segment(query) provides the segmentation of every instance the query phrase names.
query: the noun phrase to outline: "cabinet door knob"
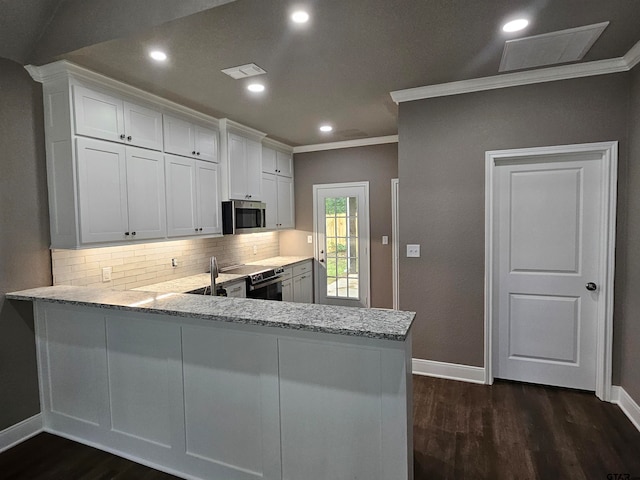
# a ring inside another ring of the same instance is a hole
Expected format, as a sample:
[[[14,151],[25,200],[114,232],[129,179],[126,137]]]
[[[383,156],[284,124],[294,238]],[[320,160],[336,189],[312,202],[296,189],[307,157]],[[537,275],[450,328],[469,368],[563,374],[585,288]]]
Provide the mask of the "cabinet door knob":
[[[200,156],[200,152],[197,152],[196,155],[199,156]]]
[[[125,237],[126,236],[129,236],[130,232],[124,232]]]
[[[136,235],[136,234],[135,230],[134,232],[131,233],[133,237],[134,236]]]
[[[198,230],[197,226],[195,229],[196,233]]]
[[[196,153],[196,151],[192,151],[192,155],[195,155]]]
[[[120,137],[120,139],[124,140],[125,138],[125,134],[121,134]]]
[[[199,227],[199,231],[202,231],[203,230],[202,226],[200,229]]]
[[[128,136],[127,139],[129,141],[133,140],[132,139],[132,136]]]

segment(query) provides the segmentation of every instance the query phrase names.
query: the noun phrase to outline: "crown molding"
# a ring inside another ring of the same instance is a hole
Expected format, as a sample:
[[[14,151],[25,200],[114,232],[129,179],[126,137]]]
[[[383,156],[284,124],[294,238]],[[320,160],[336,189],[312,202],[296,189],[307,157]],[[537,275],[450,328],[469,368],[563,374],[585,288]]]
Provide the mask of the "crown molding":
[[[190,117],[211,126],[218,127],[220,121],[216,118],[135,87],[64,60],[40,66],[28,65],[24,67],[30,75],[34,81],[44,84],[61,80],[68,81],[72,79],[83,82],[88,82],[95,86],[108,88],[123,95],[133,98],[137,101],[141,99],[161,108],[164,113],[176,114]]]
[[[623,57],[626,62],[630,71],[632,69],[640,62],[640,42],[637,42]]]
[[[391,96],[394,102],[398,104],[403,102],[497,89],[541,83],[629,71],[629,65],[624,57],[612,59],[582,63],[493,76],[447,83],[419,87],[391,92]]]
[[[266,133],[257,130],[247,126],[243,125],[232,120],[227,118],[219,119],[219,125],[221,130],[228,132],[235,133],[247,137],[251,138],[259,142],[263,140],[266,135]]]
[[[262,140],[263,147],[264,146],[290,154],[293,153],[294,148],[291,146],[275,140],[267,137]]]
[[[352,140],[328,143],[302,146],[297,146],[293,148],[293,153],[303,153],[338,149],[358,147],[392,143],[398,143],[398,135],[390,135],[388,136],[374,137]]]

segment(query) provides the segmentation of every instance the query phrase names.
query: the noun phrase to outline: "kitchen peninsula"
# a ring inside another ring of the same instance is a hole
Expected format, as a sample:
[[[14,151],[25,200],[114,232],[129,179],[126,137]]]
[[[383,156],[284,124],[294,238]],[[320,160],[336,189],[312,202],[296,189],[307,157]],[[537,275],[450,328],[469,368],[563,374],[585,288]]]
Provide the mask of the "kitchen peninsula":
[[[411,326],[415,313],[396,311],[141,291],[115,291],[82,287],[55,286],[10,293],[8,299],[34,301],[44,429],[186,478],[203,479],[271,479],[308,480],[338,478],[394,480],[413,479],[411,403]]]

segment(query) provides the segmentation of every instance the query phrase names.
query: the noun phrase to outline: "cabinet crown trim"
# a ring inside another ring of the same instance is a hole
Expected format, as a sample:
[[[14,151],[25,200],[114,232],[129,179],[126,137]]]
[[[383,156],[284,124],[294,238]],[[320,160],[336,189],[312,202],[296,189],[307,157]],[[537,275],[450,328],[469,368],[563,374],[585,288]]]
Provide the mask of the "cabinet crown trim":
[[[273,139],[267,137],[262,140],[263,146],[283,152],[289,154],[293,154],[293,147]]]
[[[154,105],[164,113],[186,116],[204,123],[215,128],[219,128],[219,119],[197,111],[135,87],[64,60],[60,60],[46,65],[40,66],[27,65],[25,68],[35,82],[46,84],[58,80],[68,80],[72,79],[89,82],[94,86],[105,87],[117,93],[131,97],[138,101],[142,99]]]
[[[259,142],[263,141],[264,137],[266,137],[266,133],[260,131],[246,126],[236,122],[227,118],[219,119],[219,124],[221,131],[229,133],[234,133]]]

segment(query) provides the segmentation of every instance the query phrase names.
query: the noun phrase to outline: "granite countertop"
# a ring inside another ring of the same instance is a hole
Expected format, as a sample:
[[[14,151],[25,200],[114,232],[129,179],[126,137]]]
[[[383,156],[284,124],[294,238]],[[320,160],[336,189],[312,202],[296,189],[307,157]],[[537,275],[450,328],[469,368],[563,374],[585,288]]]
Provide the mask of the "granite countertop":
[[[163,293],[183,293],[209,286],[210,284],[210,273],[203,273],[158,283],[135,288],[131,290]],[[216,281],[216,285],[221,286],[235,281],[239,281],[245,279],[247,275],[236,275],[220,273]]]
[[[210,285],[210,273],[202,273],[167,281],[138,287],[133,290],[163,293],[168,293],[173,292],[178,293],[182,293],[205,287]],[[287,266],[302,262],[314,258],[307,256],[279,256],[253,262],[248,262],[247,265],[268,266]],[[216,281],[216,285],[222,286],[231,282],[241,280],[247,277],[247,275],[241,275],[220,273]]]
[[[140,291],[114,291],[89,287],[53,286],[14,292],[6,294],[6,299],[40,301],[136,312],[153,313],[223,322],[285,328],[315,332],[400,341],[406,340],[415,316],[414,312],[283,302],[172,293],[156,293]]]
[[[291,265],[305,261],[313,259],[313,256],[279,256],[277,257],[272,257],[267,259],[251,262],[247,262],[248,265],[271,266],[283,266],[283,267]]]

